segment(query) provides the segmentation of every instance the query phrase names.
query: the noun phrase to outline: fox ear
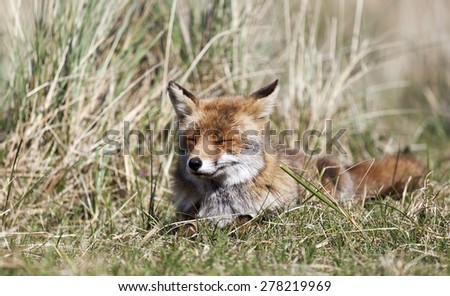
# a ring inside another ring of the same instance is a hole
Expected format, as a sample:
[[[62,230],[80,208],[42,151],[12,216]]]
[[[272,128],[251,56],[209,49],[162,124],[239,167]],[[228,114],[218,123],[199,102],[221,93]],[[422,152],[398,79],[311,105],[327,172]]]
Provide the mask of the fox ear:
[[[258,118],[264,118],[269,117],[273,110],[275,106],[275,100],[279,89],[278,84],[278,80],[275,81],[268,85],[258,90],[250,95],[250,97],[257,101],[253,104],[257,107],[258,111]]]
[[[198,104],[198,99],[191,93],[176,83],[171,80],[168,85],[168,90],[170,99],[177,115],[179,119],[181,119],[192,114],[194,110]]]

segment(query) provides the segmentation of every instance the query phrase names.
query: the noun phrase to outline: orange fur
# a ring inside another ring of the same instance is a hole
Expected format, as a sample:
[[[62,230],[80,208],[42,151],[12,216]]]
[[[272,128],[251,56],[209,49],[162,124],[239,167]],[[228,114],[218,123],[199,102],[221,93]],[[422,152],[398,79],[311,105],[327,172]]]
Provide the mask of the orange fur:
[[[425,168],[419,161],[412,156],[408,155],[402,155],[396,156],[387,156],[381,159],[364,161],[349,167],[348,170],[354,181],[355,189],[355,193],[360,196],[366,194],[370,196],[385,196],[390,195],[397,196],[402,194],[407,185],[411,189],[417,188],[425,173]]]

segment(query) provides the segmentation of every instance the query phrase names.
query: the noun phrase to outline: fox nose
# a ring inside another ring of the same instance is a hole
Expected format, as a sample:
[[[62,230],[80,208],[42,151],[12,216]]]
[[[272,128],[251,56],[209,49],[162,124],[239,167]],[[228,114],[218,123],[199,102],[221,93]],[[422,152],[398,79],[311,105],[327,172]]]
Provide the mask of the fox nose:
[[[202,166],[202,162],[200,158],[199,157],[195,157],[191,159],[190,159],[188,164],[191,169],[195,171],[199,171],[197,170]]]

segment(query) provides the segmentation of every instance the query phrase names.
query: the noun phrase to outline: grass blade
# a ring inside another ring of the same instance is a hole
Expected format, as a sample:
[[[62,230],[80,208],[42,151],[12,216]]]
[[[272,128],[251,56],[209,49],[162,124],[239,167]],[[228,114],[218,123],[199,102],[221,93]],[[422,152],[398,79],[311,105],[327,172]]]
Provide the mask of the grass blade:
[[[308,181],[301,176],[296,173],[291,169],[287,166],[283,164],[279,167],[284,171],[293,178],[309,192],[315,196],[321,201],[331,208],[336,212],[342,215],[348,219],[358,230],[363,230],[354,220],[348,212],[343,208],[339,204],[339,203],[332,198],[321,192],[319,188],[318,188]]]

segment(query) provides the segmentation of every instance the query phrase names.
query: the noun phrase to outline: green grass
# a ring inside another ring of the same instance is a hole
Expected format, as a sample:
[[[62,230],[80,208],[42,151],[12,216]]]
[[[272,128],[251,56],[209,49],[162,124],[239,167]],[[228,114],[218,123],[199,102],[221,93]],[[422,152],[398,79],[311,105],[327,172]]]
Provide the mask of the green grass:
[[[362,226],[364,235],[345,218],[316,203],[309,203],[282,215],[254,221],[249,229],[237,231],[229,229],[215,230],[202,226],[197,239],[190,239],[167,233],[172,225],[163,223],[148,233],[139,228],[130,221],[125,230],[118,231],[105,229],[93,237],[88,236],[92,231],[75,229],[81,225],[61,227],[54,235],[40,232],[42,227],[37,226],[33,234],[14,234],[6,238],[10,243],[8,251],[4,251],[2,274],[7,275],[101,274],[120,275],[317,275],[448,275],[450,271],[448,251],[448,226],[437,202],[430,199],[427,204],[417,204],[420,198],[416,196],[401,205],[389,201],[370,204],[366,210],[355,209],[351,211],[355,220]],[[130,220],[139,218],[127,215]]]
[[[294,274],[371,275],[450,275],[449,255],[450,237],[450,121],[449,82],[445,66],[450,60],[447,38],[423,4],[407,7],[422,15],[420,25],[401,18],[405,2],[359,6],[354,2],[316,1],[302,5],[296,1],[215,1],[205,5],[187,1],[110,2],[104,1],[75,2],[47,1],[20,6],[13,1],[4,4],[6,13],[0,21],[0,195],[0,275],[101,275],[184,275],[188,274],[223,275],[290,275]],[[402,151],[413,151],[433,172],[421,188],[396,200],[388,199],[337,210],[313,197],[297,208],[279,215],[261,216],[246,229],[212,229],[203,225],[196,239],[180,237],[173,232],[175,216],[171,203],[170,173],[175,157],[173,148],[164,156],[151,152],[163,145],[172,146],[173,137],[156,133],[151,146],[141,156],[134,138],[130,155],[103,156],[103,132],[113,129],[121,131],[126,120],[132,129],[158,131],[173,128],[174,114],[165,90],[169,80],[176,80],[199,95],[250,92],[275,78],[280,80],[280,95],[273,121],[277,128],[292,128],[300,135],[308,128],[323,130],[325,119],[333,118],[333,128],[348,128],[342,143],[349,154],[335,156],[346,163]],[[425,35],[409,36],[410,31],[402,29],[397,20],[406,27],[417,26],[428,28]],[[439,4],[434,4],[441,12],[450,11]],[[450,16],[441,19],[449,25]]]

